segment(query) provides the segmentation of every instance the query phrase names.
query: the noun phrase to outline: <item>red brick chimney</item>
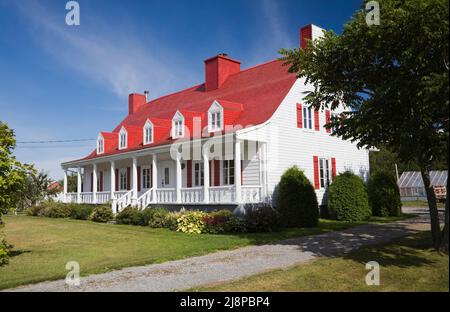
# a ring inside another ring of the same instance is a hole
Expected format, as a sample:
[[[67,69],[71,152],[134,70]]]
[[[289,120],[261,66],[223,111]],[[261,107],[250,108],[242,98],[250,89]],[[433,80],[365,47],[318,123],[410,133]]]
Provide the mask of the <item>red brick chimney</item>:
[[[240,62],[230,58],[225,54],[220,54],[204,61],[205,63],[205,91],[211,91],[220,88],[229,76],[240,71]]]
[[[312,40],[312,24],[310,24],[305,26],[300,29],[300,47],[301,49],[305,49],[307,46],[307,44],[308,40]]]
[[[133,114],[146,104],[146,95],[142,94],[133,93],[129,95],[129,115],[131,115]]]

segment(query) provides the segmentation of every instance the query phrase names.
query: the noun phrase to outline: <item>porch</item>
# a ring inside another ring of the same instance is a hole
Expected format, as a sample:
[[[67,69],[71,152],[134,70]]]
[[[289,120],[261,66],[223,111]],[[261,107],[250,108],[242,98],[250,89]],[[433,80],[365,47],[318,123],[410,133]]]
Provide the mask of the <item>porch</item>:
[[[175,153],[167,148],[156,151],[147,151],[134,153],[126,156],[122,155],[100,160],[85,161],[75,168],[63,164],[64,174],[64,188],[63,201],[67,203],[102,204],[111,203],[114,213],[119,212],[126,207],[131,206],[143,209],[151,205],[160,204],[169,205],[237,205],[247,203],[260,203],[266,201],[265,174],[265,143],[245,141],[234,141],[230,151],[222,141],[220,150],[205,144],[201,146],[200,157],[195,157],[195,153],[189,152],[187,158],[185,153]],[[71,169],[77,176],[77,187],[76,192],[67,192],[67,183],[68,173]],[[220,155],[211,153],[211,149],[221,151]]]

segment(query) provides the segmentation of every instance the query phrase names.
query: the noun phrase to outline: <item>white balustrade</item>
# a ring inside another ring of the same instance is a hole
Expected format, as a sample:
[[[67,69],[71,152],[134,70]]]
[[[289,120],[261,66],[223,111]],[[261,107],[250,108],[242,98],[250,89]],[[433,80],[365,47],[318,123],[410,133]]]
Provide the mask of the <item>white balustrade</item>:
[[[195,187],[191,188],[182,188],[181,191],[181,202],[184,203],[194,204],[203,202],[203,187]]]
[[[102,204],[106,203],[111,200],[111,192],[107,191],[109,192],[97,192],[96,195],[96,200],[97,204]]]
[[[67,203],[76,203],[77,201],[77,193],[66,193],[66,198],[65,198]]]
[[[91,192],[85,192],[80,194],[81,196],[81,203],[86,204],[93,204],[93,193]]]
[[[241,191],[241,198],[243,203],[258,203],[262,202],[262,187],[260,186],[242,186]]]
[[[209,201],[210,203],[221,204],[227,204],[234,203],[235,201],[235,188],[232,184],[231,186],[226,186],[210,187],[209,190]]]
[[[132,191],[127,191],[122,197],[118,198],[115,205],[116,205],[117,212],[119,212],[123,210],[125,208],[131,205],[132,197]]]
[[[158,203],[175,203],[176,201],[176,189],[174,188],[162,188],[156,190],[157,202]]]
[[[152,202],[153,198],[153,189],[149,189],[144,193],[137,199],[137,207],[141,209],[144,209]]]

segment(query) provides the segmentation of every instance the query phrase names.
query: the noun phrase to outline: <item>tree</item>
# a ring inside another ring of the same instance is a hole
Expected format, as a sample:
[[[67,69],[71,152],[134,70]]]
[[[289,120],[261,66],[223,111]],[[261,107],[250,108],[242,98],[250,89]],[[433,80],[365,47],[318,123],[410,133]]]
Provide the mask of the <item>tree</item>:
[[[16,160],[12,153],[15,147],[16,142],[15,140],[14,131],[8,127],[8,125],[0,121],[0,211],[6,212],[11,208],[16,206],[20,196],[20,192],[23,188],[26,174],[32,169],[32,166],[22,164]]]
[[[56,190],[49,190],[48,188],[52,181],[45,172],[42,171],[38,173],[36,170],[30,170],[26,175],[22,184],[22,188],[18,194],[17,206],[16,207],[18,210],[23,211],[27,208],[35,205],[47,197],[55,194]]]
[[[373,147],[384,146],[396,154],[403,162],[415,161],[419,166],[426,190],[430,213],[432,237],[435,248],[440,248],[448,252],[448,199],[446,206],[446,215],[443,232],[440,227],[435,195],[430,183],[429,173],[432,161],[439,155],[446,155],[446,161],[448,165],[449,111],[449,61],[448,57],[449,9],[447,0],[380,0],[380,25],[369,26],[366,22],[366,12],[362,9],[356,12],[345,26],[340,36],[328,30],[322,38],[309,42],[305,49],[281,50],[282,58],[290,66],[289,71],[296,73],[314,86],[312,92],[306,92],[304,101],[318,109],[328,108],[335,109],[343,104],[345,111],[338,117],[332,118],[327,127],[336,129],[334,135],[356,142],[359,147]]]

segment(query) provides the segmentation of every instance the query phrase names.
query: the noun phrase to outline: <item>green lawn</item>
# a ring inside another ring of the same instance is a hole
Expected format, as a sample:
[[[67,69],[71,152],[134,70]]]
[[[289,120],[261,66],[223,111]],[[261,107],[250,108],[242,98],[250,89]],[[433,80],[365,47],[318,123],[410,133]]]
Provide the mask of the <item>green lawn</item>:
[[[409,207],[424,207],[428,208],[428,201],[418,200],[416,201],[402,201],[402,206]],[[439,202],[437,204],[438,209],[439,208],[445,208],[445,203]]]
[[[430,248],[430,232],[426,232],[397,240],[390,244],[368,247],[352,252],[347,255],[333,258],[322,258],[309,264],[300,265],[286,270],[278,270],[232,282],[195,289],[197,291],[330,291],[444,291],[449,292],[449,259],[447,255],[440,254]],[[365,276],[368,272],[365,268],[365,264],[370,261],[377,261],[380,265],[380,286],[366,286],[365,281]]]
[[[225,235],[196,235],[179,233],[164,229],[154,229],[147,227],[94,223],[89,221],[83,221],[67,219],[55,219],[40,217],[31,217],[23,216],[4,216],[6,240],[15,246],[15,255],[11,258],[10,264],[0,268],[0,289],[47,280],[64,278],[66,273],[65,266],[66,262],[73,260],[79,262],[82,276],[125,267],[155,263],[205,254],[219,250],[230,249],[248,245],[265,243],[288,238],[316,234],[343,229],[367,223],[381,223],[403,218],[375,218],[367,222],[342,222],[326,220],[320,220],[319,227],[311,229],[299,228],[288,229],[278,232],[268,233]]]

